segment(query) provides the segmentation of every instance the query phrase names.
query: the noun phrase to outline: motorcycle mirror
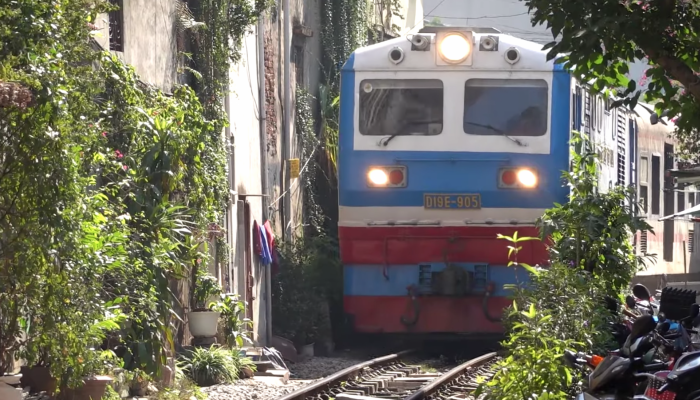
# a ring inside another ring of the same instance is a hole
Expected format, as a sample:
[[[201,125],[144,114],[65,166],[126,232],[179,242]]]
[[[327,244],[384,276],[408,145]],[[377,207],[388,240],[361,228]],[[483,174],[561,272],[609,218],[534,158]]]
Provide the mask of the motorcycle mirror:
[[[577,356],[573,351],[569,350],[565,350],[563,359],[566,365],[571,368],[575,368],[577,364],[576,362]]]
[[[657,316],[657,318],[659,322],[663,322],[666,321],[666,317],[664,312],[659,312]]]
[[[634,309],[636,305],[636,302],[634,298],[630,295],[628,295],[627,297],[626,295],[625,302],[626,306],[631,309]]]
[[[605,296],[604,300],[606,305],[606,308],[613,314],[617,314],[618,308],[619,303],[617,299],[616,299],[611,296]]]
[[[695,303],[691,305],[690,315],[690,319],[693,319],[700,315],[700,305],[696,303]]]
[[[651,332],[655,329],[657,325],[654,319],[651,315],[643,315],[635,320],[632,326],[630,336],[632,342],[641,337]]]
[[[635,297],[642,300],[650,301],[651,297],[651,295],[648,289],[642,284],[635,284],[632,291]]]

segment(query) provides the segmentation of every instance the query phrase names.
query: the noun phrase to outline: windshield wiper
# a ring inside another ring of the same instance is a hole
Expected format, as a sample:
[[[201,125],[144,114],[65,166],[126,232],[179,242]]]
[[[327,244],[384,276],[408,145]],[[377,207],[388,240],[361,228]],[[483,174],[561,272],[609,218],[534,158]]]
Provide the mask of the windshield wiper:
[[[382,146],[386,147],[391,140],[398,136],[399,135],[396,134],[388,136],[382,138],[378,143],[378,146]]]
[[[408,122],[404,122],[399,131],[403,131],[408,129],[412,126],[429,124],[431,123],[435,123],[437,122],[432,120],[424,121],[419,121],[421,120],[415,121],[416,120]],[[400,134],[394,134],[383,137],[376,145],[386,147],[390,141],[396,137]]]
[[[518,145],[522,147],[527,147],[527,144],[516,138],[514,138],[506,134],[501,130],[490,125],[485,125],[467,121],[465,121],[465,123],[471,125],[480,127],[488,129],[493,131],[503,136],[512,141]]]

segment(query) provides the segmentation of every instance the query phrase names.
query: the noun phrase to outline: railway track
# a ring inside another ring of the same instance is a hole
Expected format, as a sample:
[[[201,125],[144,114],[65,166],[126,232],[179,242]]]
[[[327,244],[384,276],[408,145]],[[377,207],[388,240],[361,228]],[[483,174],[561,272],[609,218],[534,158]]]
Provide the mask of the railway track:
[[[483,375],[487,380],[491,375],[490,368],[498,359],[497,353],[489,353],[462,363],[444,373],[429,372],[423,371],[421,366],[408,363],[408,358],[416,353],[410,350],[377,358],[352,366],[278,399],[279,400],[390,400],[464,400],[474,398],[470,395],[477,387],[476,378]]]

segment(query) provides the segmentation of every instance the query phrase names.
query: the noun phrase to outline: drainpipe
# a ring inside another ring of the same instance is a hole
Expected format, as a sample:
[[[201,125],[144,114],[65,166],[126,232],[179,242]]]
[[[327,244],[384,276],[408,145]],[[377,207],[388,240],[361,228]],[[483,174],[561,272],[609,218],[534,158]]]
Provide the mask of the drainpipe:
[[[291,141],[290,142],[291,122],[291,93],[292,91],[290,79],[290,60],[291,32],[291,16],[289,8],[289,0],[283,0],[283,7],[284,39],[283,48],[284,52],[283,91],[283,111],[284,115],[283,130],[282,147],[285,182],[284,193],[284,216],[283,220],[284,226],[284,238],[288,241],[292,241],[291,232],[291,192],[290,194],[291,183],[289,165]]]
[[[266,196],[268,189],[267,137],[266,130],[266,88],[265,65],[264,38],[264,18],[261,14],[258,21],[257,31],[258,57],[258,72],[259,94],[258,104],[259,110],[260,142],[261,190],[262,213],[263,223],[268,219],[268,197]],[[271,266],[266,268],[264,273],[265,295],[266,345],[270,347],[272,338],[271,311]]]
[[[231,118],[230,103],[230,97],[227,90],[224,100],[224,108],[225,114],[229,123],[224,127],[225,143],[230,143],[227,160],[229,173],[228,174],[229,200],[227,207],[227,219],[231,222],[231,213],[235,213],[235,206],[237,199],[235,192],[235,185],[236,181],[235,176],[235,148],[231,134],[230,122]],[[228,286],[230,290],[233,290],[233,273],[232,262],[229,258],[229,262],[226,268],[228,272],[229,279]],[[220,276],[223,276],[223,272],[219,271]],[[226,234],[231,235],[231,231]],[[216,248],[217,253],[220,249]],[[219,264],[217,263],[217,269]]]

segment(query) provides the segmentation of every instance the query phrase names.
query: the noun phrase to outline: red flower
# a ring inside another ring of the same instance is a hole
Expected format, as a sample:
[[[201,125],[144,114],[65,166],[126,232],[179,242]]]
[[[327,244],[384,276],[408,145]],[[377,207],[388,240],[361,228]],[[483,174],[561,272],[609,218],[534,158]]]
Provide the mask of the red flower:
[[[122,165],[122,169],[125,171],[129,170],[128,169],[128,166],[126,165]]]
[[[115,156],[116,156],[118,160],[119,159],[123,158],[124,155],[118,150],[115,150]]]
[[[107,137],[107,132],[102,132],[102,136],[105,137]]]

